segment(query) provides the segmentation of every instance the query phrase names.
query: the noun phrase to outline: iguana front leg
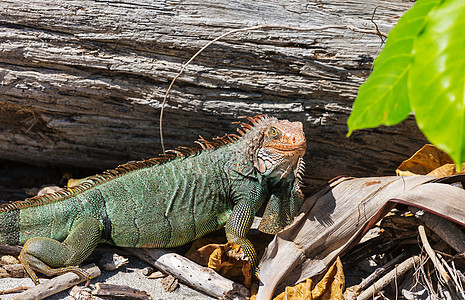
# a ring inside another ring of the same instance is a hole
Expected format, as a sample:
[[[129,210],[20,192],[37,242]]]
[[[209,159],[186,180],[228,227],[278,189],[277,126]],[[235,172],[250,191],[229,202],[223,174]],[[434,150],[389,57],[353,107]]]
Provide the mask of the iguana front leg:
[[[262,232],[270,234],[276,234],[286,226],[291,223],[304,201],[304,196],[300,189],[299,182],[296,180],[290,184],[286,183],[275,186],[266,207],[258,229]]]
[[[254,186],[238,201],[229,217],[225,227],[226,235],[228,241],[233,242],[241,246],[246,256],[249,257],[252,271],[255,275],[258,265],[258,258],[253,245],[246,237],[246,235],[252,224],[256,213],[266,198],[266,195],[262,187],[258,186]]]
[[[89,256],[95,248],[100,240],[103,229],[101,222],[94,218],[90,217],[82,217],[74,222],[67,238],[62,242],[48,238],[42,237],[30,238],[24,245],[19,257],[20,261],[35,284],[39,284],[39,280],[34,271],[34,270],[48,276],[53,276],[62,274],[70,271],[75,273],[89,281],[91,279],[88,273],[82,269],[76,267]]]

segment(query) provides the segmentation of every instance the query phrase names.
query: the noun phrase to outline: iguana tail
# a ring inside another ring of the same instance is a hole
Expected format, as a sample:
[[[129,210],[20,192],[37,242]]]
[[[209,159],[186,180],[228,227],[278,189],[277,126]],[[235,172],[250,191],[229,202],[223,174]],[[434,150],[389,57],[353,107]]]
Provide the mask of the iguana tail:
[[[9,210],[7,211],[0,212],[0,244],[19,245],[20,233],[19,210]]]
[[[58,195],[49,194],[20,201],[10,204],[0,205],[0,244],[18,245],[22,245],[29,239],[33,237],[43,237],[52,238],[61,241],[65,239],[76,215],[82,210],[79,206],[74,196],[61,197],[59,193]]]

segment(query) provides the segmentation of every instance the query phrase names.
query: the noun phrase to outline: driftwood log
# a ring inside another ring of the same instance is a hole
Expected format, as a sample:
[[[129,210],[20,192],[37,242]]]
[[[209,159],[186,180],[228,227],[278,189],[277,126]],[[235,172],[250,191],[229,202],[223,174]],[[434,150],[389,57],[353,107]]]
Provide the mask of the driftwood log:
[[[388,32],[412,3],[404,0],[372,0],[350,1],[341,0],[289,1],[199,1],[195,0],[149,1],[94,1],[6,0],[0,3],[0,158],[42,164],[59,164],[98,168],[108,168],[127,161],[156,156],[160,153],[159,118],[161,103],[169,83],[189,58],[208,42],[230,30],[261,24],[274,24],[299,27],[326,25],[350,25],[375,31],[375,22],[381,32]],[[368,76],[374,59],[383,46],[380,36],[341,29],[306,31],[275,29],[238,33],[228,36],[209,47],[193,61],[175,83],[165,110],[163,127],[166,149],[192,145],[199,135],[209,138],[234,131],[231,122],[241,115],[267,114],[303,122],[308,139],[306,184],[310,190],[338,174],[357,176],[391,175],[401,161],[419,149],[425,141],[412,118],[397,126],[356,132],[352,137],[346,138],[346,122],[359,86]]]
[[[46,281],[27,290],[19,294],[12,298],[14,300],[36,300],[43,299],[52,295],[56,294],[69,288],[86,280],[74,273],[70,272],[55,277]],[[88,272],[92,279],[98,277],[101,273],[100,269],[93,264],[91,264],[81,267]]]
[[[223,277],[208,267],[203,267],[192,261],[184,257],[165,249],[131,248],[125,248],[131,254],[165,272],[172,275],[176,278],[194,288],[216,298],[237,300],[241,300],[249,298],[250,294],[249,290],[240,284]]]

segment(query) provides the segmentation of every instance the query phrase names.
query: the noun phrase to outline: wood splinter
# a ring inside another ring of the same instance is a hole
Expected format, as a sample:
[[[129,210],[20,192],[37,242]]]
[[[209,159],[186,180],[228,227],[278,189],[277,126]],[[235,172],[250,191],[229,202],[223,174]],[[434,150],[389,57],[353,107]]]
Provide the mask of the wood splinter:
[[[28,276],[22,264],[8,264],[1,267],[8,273],[8,277],[13,278],[21,278],[28,277]]]
[[[178,288],[179,284],[179,283],[178,279],[171,275],[169,275],[161,280],[161,283],[165,291],[170,292],[172,292]]]
[[[110,284],[96,283],[95,288],[92,292],[92,295],[106,297],[113,297],[127,299],[132,299],[151,300],[152,298],[147,292],[126,286]]]

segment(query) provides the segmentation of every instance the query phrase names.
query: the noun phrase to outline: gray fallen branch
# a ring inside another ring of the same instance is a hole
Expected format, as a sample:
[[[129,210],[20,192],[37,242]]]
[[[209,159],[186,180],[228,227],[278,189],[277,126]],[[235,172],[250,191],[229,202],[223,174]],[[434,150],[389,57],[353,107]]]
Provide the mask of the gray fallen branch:
[[[74,273],[70,272],[50,279],[45,282],[35,286],[19,294],[12,298],[12,300],[27,300],[31,299],[38,300],[43,299],[67,289],[86,280]],[[101,274],[100,270],[95,264],[91,264],[86,266],[82,267],[93,279]]]
[[[129,253],[154,266],[164,272],[172,275],[177,278],[182,282],[213,297],[229,299],[247,299],[250,295],[249,290],[242,285],[223,277],[211,269],[206,267],[201,266],[182,256],[168,250],[164,249],[130,248],[125,248]]]
[[[461,231],[450,221],[445,219],[426,211],[422,210],[415,207],[409,207],[410,211],[416,215],[414,216],[426,224],[425,225],[438,235],[442,239],[459,253],[465,256],[465,234]]]
[[[364,279],[363,279],[361,283],[357,285],[347,289],[345,293],[344,294],[344,298],[349,298],[350,296],[359,294],[360,292],[364,290],[369,286],[382,275],[394,266],[397,262],[406,258],[408,253],[404,252],[393,259],[381,267],[376,269],[374,272]]]
[[[391,282],[404,274],[421,261],[419,256],[412,256],[397,266],[363,292],[357,297],[357,300],[365,300],[370,299],[377,293]]]
[[[1,245],[0,245],[0,253],[2,254],[11,255],[17,257],[21,251],[22,247],[22,246]]]

